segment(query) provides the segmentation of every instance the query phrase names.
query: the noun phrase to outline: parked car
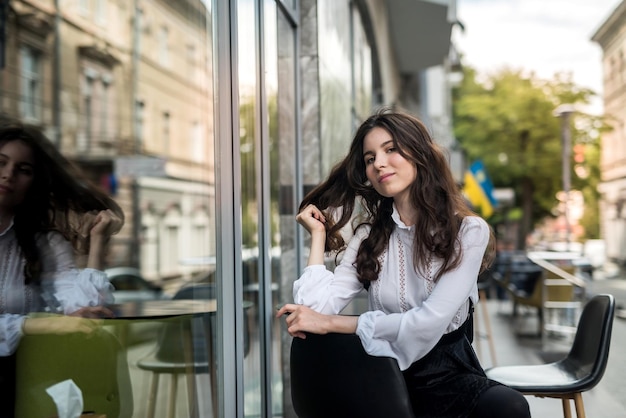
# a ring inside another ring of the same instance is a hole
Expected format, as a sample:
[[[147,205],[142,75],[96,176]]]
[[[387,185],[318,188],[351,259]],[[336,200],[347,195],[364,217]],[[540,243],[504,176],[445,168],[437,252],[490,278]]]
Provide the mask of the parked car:
[[[135,301],[163,299],[164,295],[162,287],[155,284],[147,280],[143,277],[138,269],[131,267],[115,267],[104,270],[115,289],[113,293],[116,303]]]

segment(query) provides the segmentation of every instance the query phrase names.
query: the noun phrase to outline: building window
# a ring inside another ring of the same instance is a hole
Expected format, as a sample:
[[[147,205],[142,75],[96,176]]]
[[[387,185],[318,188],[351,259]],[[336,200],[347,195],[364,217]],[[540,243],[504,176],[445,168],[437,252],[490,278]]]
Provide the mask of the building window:
[[[195,82],[197,81],[196,62],[196,50],[194,44],[188,44],[186,53],[187,57],[187,71],[189,79]]]
[[[192,158],[194,161],[201,162],[204,160],[204,152],[205,154],[204,145],[204,138],[201,124],[195,120],[192,125],[192,131],[191,135],[192,141]]]
[[[135,140],[136,144],[143,144],[145,117],[145,104],[142,100],[135,101],[135,118],[134,125],[135,123],[134,130]]]
[[[109,0],[96,0],[96,4],[95,17],[96,22],[100,24],[105,24],[107,21],[107,1]]]
[[[28,46],[22,46],[20,52],[21,74],[21,115],[25,120],[40,121],[41,103],[42,98],[41,91],[42,86],[41,73],[41,56],[40,52]]]
[[[86,16],[89,14],[90,8],[90,0],[79,0],[78,7],[79,5],[79,13],[84,16]]]
[[[83,113],[82,118],[84,125],[83,131],[79,138],[78,148],[81,150],[88,150],[92,141],[93,129],[93,94],[94,74],[87,72],[84,76],[82,87],[82,99]]]
[[[113,125],[113,119],[109,120],[110,116],[109,108],[111,105],[111,89],[112,77],[108,74],[104,74],[101,79],[101,93],[102,107],[100,113],[100,142],[108,144],[112,143],[113,137],[110,129]]]
[[[167,27],[163,26],[159,29],[158,42],[159,63],[164,66],[168,66],[170,57],[169,56],[169,33]]]
[[[93,150],[97,147],[107,147],[111,145],[112,137],[111,132],[114,132],[116,126],[115,121],[111,118],[109,110],[112,106],[113,98],[113,93],[111,89],[113,80],[110,70],[94,62],[84,61],[83,64],[82,79],[80,84],[81,102],[81,121],[82,127],[78,134],[77,143],[78,149],[82,151]]]
[[[169,112],[163,112],[162,117],[162,148],[164,153],[168,155],[170,148],[170,129],[171,117]]]

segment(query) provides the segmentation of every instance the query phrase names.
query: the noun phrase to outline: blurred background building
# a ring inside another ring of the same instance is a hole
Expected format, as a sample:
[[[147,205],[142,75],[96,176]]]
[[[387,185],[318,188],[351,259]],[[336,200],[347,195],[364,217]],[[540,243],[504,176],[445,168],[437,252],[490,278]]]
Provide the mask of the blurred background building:
[[[602,232],[606,244],[606,256],[612,260],[622,265],[626,264],[626,146],[626,78],[626,1],[622,1],[599,27],[592,37],[593,41],[599,44],[603,52],[602,64],[604,89],[603,94],[606,121],[611,129],[602,133],[601,172],[602,183],[598,186],[602,194],[601,206]]]

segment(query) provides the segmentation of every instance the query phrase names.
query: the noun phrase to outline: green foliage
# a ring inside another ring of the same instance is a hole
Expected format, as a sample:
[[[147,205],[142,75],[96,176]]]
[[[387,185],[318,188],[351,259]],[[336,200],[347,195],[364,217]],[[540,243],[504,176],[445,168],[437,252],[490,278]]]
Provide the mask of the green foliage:
[[[557,204],[556,193],[562,189],[562,165],[561,120],[553,114],[557,106],[564,103],[575,104],[577,108],[588,103],[594,94],[591,90],[576,86],[569,76],[558,74],[551,80],[542,80],[531,74],[505,68],[493,74],[479,74],[471,68],[466,68],[463,82],[453,91],[454,107],[454,127],[456,137],[467,154],[468,160],[482,159],[496,187],[509,187],[515,190],[517,204],[531,211],[530,218],[534,224],[543,217],[550,215]],[[599,180],[598,158],[599,140],[597,133],[603,123],[596,117],[577,111],[571,119],[571,144],[586,143],[584,169],[588,175],[582,179],[572,172],[572,188],[582,190],[585,196],[587,211],[585,221],[588,231],[597,230],[597,194],[596,187]],[[526,194],[532,197],[532,202],[522,202],[523,186]],[[572,170],[576,166],[572,160]]]

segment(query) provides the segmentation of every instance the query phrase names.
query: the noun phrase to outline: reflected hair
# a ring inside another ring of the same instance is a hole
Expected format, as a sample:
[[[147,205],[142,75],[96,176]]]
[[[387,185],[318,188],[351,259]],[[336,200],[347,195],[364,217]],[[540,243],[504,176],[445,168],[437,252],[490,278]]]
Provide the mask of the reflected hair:
[[[57,231],[70,241],[78,254],[87,254],[89,250],[89,240],[84,231],[85,225],[84,215],[88,214],[92,215],[99,211],[110,209],[123,221],[124,215],[119,205],[106,193],[87,179],[79,168],[62,155],[52,142],[48,140],[39,128],[4,117],[0,117],[0,146],[13,141],[20,141],[31,149],[34,162],[34,172],[33,181],[25,196],[24,201],[15,209],[14,220],[14,228],[18,244],[25,259],[24,273],[26,284],[39,281],[42,268],[39,251],[36,244],[37,235],[49,231]]]

